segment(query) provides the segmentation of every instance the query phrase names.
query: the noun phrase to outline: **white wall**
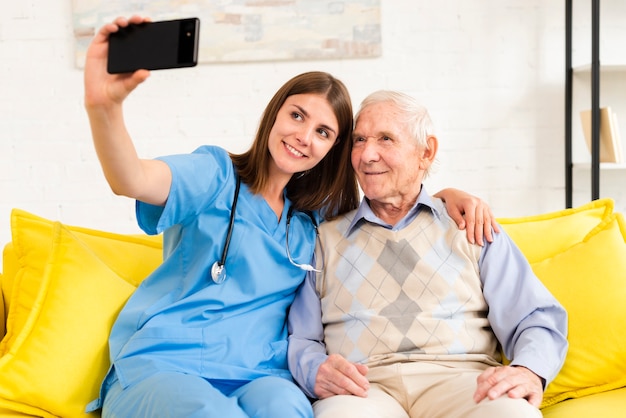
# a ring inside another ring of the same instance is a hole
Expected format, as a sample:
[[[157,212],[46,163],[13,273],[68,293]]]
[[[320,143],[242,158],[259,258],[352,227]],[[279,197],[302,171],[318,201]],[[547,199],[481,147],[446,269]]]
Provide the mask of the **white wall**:
[[[157,72],[131,96],[126,105],[127,121],[140,154],[145,157],[192,151],[199,144],[214,143],[239,152],[247,148],[264,105],[279,86],[296,73],[316,69],[329,71],[343,80],[350,89],[355,106],[373,89],[388,88],[402,90],[419,98],[429,108],[436,123],[441,146],[439,169],[427,183],[431,193],[446,185],[465,189],[489,201],[497,216],[519,216],[564,208],[563,124],[564,92],[564,1],[535,0],[382,0],[383,56],[377,59],[204,65],[191,69]],[[82,102],[82,72],[74,67],[74,47],[70,0],[1,1],[0,12],[0,246],[10,240],[9,213],[14,206],[64,223],[120,232],[136,232],[133,201],[112,195],[105,182],[91,144],[90,133]],[[622,0],[603,0],[603,7],[620,8],[620,13],[603,14],[603,25],[619,26],[626,15]],[[576,27],[587,35],[587,16],[583,15]],[[577,50],[579,56],[589,48],[584,38]]]

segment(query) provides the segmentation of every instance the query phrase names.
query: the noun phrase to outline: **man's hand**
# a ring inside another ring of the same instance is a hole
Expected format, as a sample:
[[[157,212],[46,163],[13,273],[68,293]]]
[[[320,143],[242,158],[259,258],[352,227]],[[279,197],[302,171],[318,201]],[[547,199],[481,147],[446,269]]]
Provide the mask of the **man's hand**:
[[[336,395],[353,395],[362,397],[366,397],[369,386],[369,382],[365,376],[368,370],[367,366],[350,362],[340,355],[333,354],[328,357],[326,361],[320,365],[316,378],[314,390],[319,399],[327,398]]]
[[[543,390],[542,379],[530,370],[524,367],[516,366],[502,366],[498,367],[491,367],[485,370],[477,379],[477,389],[474,395],[474,399],[477,403],[486,398],[495,399],[506,394],[511,398],[524,398],[532,405],[538,408],[540,406],[543,396]]]

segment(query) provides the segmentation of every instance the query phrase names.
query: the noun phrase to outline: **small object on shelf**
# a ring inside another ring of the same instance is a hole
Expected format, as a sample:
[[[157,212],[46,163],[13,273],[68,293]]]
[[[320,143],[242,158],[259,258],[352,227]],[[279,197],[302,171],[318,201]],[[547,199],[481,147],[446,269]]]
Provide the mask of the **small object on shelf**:
[[[610,107],[604,107],[600,109],[600,162],[605,162],[620,163],[624,162],[621,143],[621,139],[619,136],[619,130],[617,124],[617,117],[612,111]],[[585,110],[580,112],[582,127],[586,143],[591,153],[591,110]]]
[[[623,153],[622,148],[622,140],[620,135],[617,115],[614,111],[612,114],[613,118],[613,127],[615,142],[616,155],[620,158],[618,162],[623,163],[624,161]]]

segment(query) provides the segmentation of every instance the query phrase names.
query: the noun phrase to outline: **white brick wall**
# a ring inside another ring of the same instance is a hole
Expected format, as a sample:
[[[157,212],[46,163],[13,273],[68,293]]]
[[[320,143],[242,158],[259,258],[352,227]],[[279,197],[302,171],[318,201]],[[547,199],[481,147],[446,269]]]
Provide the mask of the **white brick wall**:
[[[157,72],[131,96],[126,105],[127,121],[140,155],[147,157],[189,151],[204,143],[220,144],[231,150],[246,150],[264,106],[276,89],[292,75],[314,69],[326,70],[343,79],[352,93],[355,107],[369,91],[382,88],[400,89],[419,98],[429,108],[437,126],[441,146],[439,169],[428,182],[431,193],[446,185],[465,189],[488,200],[498,216],[519,216],[564,208],[563,126],[564,38],[564,2],[539,0],[382,0],[383,56],[377,59],[204,65],[191,69]],[[113,196],[105,182],[91,144],[89,129],[82,103],[82,72],[74,67],[74,44],[71,21],[71,2],[50,0],[12,1],[1,0],[0,23],[0,246],[10,240],[9,214],[13,206],[70,224],[122,232],[136,232],[133,202],[126,198]],[[588,1],[575,1],[577,12],[577,57],[584,62],[589,46]],[[602,22],[605,31],[622,26],[626,13],[622,0],[604,0]],[[626,194],[617,186],[611,191],[624,205]],[[607,40],[603,40],[603,50],[623,54]]]

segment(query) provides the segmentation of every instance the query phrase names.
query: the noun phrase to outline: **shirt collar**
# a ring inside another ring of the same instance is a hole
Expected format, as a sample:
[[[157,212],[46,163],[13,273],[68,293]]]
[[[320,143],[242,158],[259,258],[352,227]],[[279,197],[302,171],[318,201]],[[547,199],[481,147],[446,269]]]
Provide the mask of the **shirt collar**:
[[[432,214],[438,218],[441,216],[440,210],[434,203],[433,199],[428,193],[422,184],[422,187],[415,204],[409,211],[397,224],[393,226],[383,221],[374,214],[369,204],[369,201],[365,196],[361,201],[360,205],[346,232],[346,236],[350,235],[357,226],[362,222],[369,222],[386,228],[392,230],[400,230],[413,221],[422,208],[427,208],[431,210]]]

